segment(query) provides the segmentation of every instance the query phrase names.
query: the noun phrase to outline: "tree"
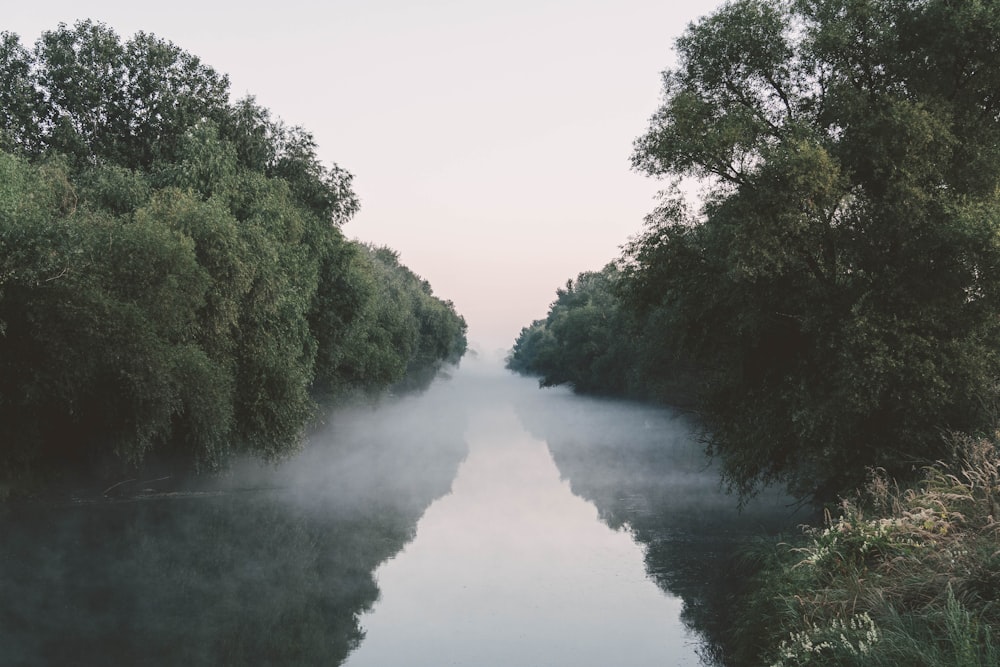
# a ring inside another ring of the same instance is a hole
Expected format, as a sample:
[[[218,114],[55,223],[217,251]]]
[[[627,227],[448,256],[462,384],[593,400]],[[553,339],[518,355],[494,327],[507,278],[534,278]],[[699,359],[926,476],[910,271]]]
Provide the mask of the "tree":
[[[452,303],[435,297],[429,284],[400,263],[398,254],[389,248],[361,245],[355,247],[354,263],[357,268],[351,290],[364,295],[362,308],[351,321],[337,355],[330,358],[328,372],[344,382],[369,389],[395,385],[405,389],[423,386],[434,378],[443,363],[457,363],[466,350],[466,324],[464,318],[457,314]]]
[[[185,132],[204,120],[221,120],[228,110],[229,80],[171,43],[141,32],[124,44],[110,27],[90,20],[44,32],[30,53],[21,46],[16,34],[0,33],[0,92],[0,130],[6,138],[6,147],[34,154],[51,150],[87,163],[106,160],[132,169],[149,167],[156,162],[173,162]]]
[[[710,190],[697,213],[668,197],[626,253],[625,300],[643,317],[659,316],[665,322],[660,344],[678,347],[702,369],[705,388],[701,401],[711,450],[721,457],[728,482],[744,495],[779,479],[798,494],[825,501],[862,480],[866,466],[880,466],[904,477],[922,463],[947,457],[941,431],[988,429],[998,396],[1000,275],[998,180],[1000,172],[1000,99],[996,95],[1000,58],[993,36],[1000,25],[1000,7],[987,3],[953,3],[942,0],[797,0],[786,2],[739,0],[689,27],[677,43],[679,67],[664,74],[664,101],[635,147],[634,167],[654,176],[702,178]]]
[[[29,148],[35,148],[31,139],[38,121],[36,115],[42,106],[41,94],[34,86],[31,55],[21,44],[17,35],[3,31],[0,35],[0,149],[12,150],[19,145]]]
[[[617,292],[620,273],[616,265],[611,262],[600,271],[580,273],[575,280],[568,280],[563,288],[558,289],[546,319],[536,321],[522,330],[507,361],[507,367],[519,373],[539,376],[541,386],[569,385],[576,391],[585,393],[627,395],[635,397],[649,398],[653,392],[642,372],[641,349],[635,344],[636,322],[621,307],[621,302]]]
[[[379,390],[399,382],[409,370],[432,378],[444,361],[457,361],[465,349],[465,321],[387,249],[370,250],[346,239],[340,228],[359,208],[348,171],[321,163],[313,137],[303,128],[287,126],[250,98],[230,104],[227,79],[172,44],[142,33],[124,42],[104,24],[85,21],[44,33],[30,52],[10,33],[0,34],[0,481],[35,465],[119,461],[136,467],[152,452],[171,464],[214,468],[236,452],[274,459],[295,451],[319,396],[328,399],[354,389]]]
[[[151,449],[170,440],[178,414],[219,410],[219,404],[200,401],[221,382],[193,335],[209,282],[205,270],[198,264],[192,239],[175,228],[150,219],[126,220],[78,205],[63,166],[53,162],[36,168],[8,155],[0,155],[0,167],[5,175],[0,226],[4,260],[0,315],[3,325],[0,340],[0,420],[2,424],[3,464],[22,464],[33,459],[52,457],[74,462],[92,460],[114,453],[126,462],[138,462]],[[214,440],[219,427],[195,433],[202,443]]]

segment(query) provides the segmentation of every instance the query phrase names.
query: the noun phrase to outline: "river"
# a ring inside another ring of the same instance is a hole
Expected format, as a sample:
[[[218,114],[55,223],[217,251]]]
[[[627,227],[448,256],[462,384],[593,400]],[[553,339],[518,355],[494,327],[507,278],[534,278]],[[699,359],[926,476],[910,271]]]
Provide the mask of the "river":
[[[175,480],[140,480],[116,491],[0,507],[0,665],[345,665],[349,667],[536,665],[713,665],[719,652],[713,642],[727,588],[726,569],[734,550],[752,536],[795,524],[784,497],[769,494],[739,513],[700,451],[688,418],[669,410],[626,402],[577,397],[563,389],[539,389],[534,382],[473,360],[423,393],[337,409],[312,433],[302,454],[274,468],[244,461],[221,478],[178,486]]]

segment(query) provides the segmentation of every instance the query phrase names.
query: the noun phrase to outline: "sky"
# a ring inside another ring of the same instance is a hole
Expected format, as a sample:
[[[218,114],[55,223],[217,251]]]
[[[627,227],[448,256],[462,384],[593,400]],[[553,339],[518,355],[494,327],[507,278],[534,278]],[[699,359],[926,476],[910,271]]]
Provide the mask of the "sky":
[[[86,18],[106,23],[124,40],[140,30],[168,40],[230,77],[233,98],[251,95],[288,124],[302,126],[314,134],[320,158],[352,172],[362,211],[343,228],[348,237],[395,248],[406,265],[433,285],[436,296],[452,300],[469,324],[469,342],[486,352],[510,348],[521,328],[544,316],[557,288],[582,271],[597,270],[619,255],[619,247],[640,231],[664,183],[630,170],[632,143],[645,129],[661,98],[661,72],[674,64],[673,43],[689,23],[722,4],[716,0],[549,0],[461,1],[351,0],[218,3],[209,0],[142,3],[131,0],[47,0],[43,3],[10,3],[4,9],[0,30],[15,32],[30,46],[45,30]]]

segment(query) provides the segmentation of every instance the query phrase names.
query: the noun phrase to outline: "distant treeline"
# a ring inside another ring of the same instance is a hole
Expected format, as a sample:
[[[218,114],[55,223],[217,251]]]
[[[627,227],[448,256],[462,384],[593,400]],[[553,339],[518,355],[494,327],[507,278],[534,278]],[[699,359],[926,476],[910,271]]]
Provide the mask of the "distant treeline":
[[[649,175],[699,178],[706,190],[701,207],[694,211],[675,190],[667,194],[616,263],[600,272],[582,274],[558,293],[547,317],[522,330],[508,362],[511,369],[541,376],[543,384],[571,383],[578,391],[616,393],[672,400],[679,392],[697,408],[729,484],[746,495],[771,482],[785,482],[796,495],[826,501],[863,483],[869,468],[882,468],[895,478],[913,478],[922,466],[952,457],[944,432],[990,433],[995,425],[1000,387],[1000,100],[1000,53],[994,40],[1000,17],[994,6],[940,2],[765,2],[741,0],[690,26],[677,43],[679,67],[664,73],[664,101],[635,145],[633,166]]]
[[[348,172],[320,164],[312,136],[301,128],[287,126],[250,98],[231,103],[228,79],[169,42],[141,32],[124,42],[105,25],[87,21],[45,32],[30,51],[12,33],[0,33],[0,472],[8,477],[48,462],[103,461],[113,457],[134,465],[151,453],[211,469],[236,452],[276,458],[294,449],[318,399],[393,386],[409,374],[432,376],[442,362],[456,362],[465,351],[465,324],[450,302],[434,297],[430,285],[399,263],[397,253],[347,240],[339,227],[359,209]]]
[[[559,289],[546,317],[522,329],[507,359],[507,367],[519,373],[538,376],[542,386],[569,385],[577,392],[658,401],[677,406],[692,406],[697,378],[691,365],[678,357],[673,347],[664,345],[657,335],[663,313],[642,319],[622,300],[622,272],[615,262],[597,272],[583,272]]]

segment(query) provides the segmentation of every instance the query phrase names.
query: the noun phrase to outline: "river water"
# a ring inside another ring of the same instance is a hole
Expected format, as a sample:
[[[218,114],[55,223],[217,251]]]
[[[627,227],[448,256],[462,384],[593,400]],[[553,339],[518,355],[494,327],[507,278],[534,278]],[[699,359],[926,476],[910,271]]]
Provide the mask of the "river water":
[[[303,454],[275,468],[245,462],[220,479],[179,485],[176,480],[139,480],[103,496],[100,490],[43,503],[19,503],[0,508],[0,665],[297,665],[398,666],[491,665],[710,665],[719,651],[712,641],[725,611],[726,571],[735,548],[756,534],[793,525],[784,497],[769,495],[738,514],[734,499],[719,491],[716,473],[701,454],[688,419],[671,411],[627,402],[580,398],[562,389],[538,389],[534,382],[473,360],[423,393],[336,410],[311,436]]]

